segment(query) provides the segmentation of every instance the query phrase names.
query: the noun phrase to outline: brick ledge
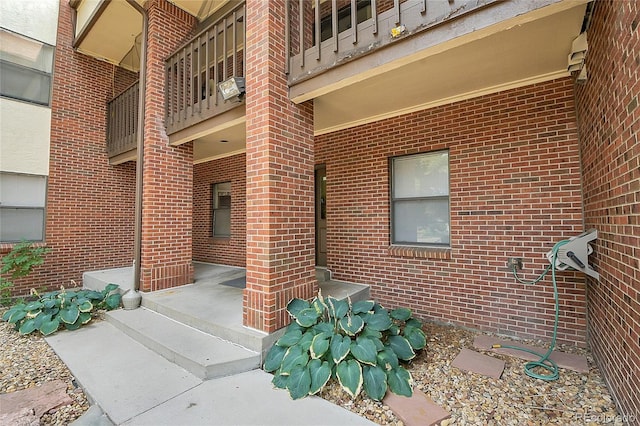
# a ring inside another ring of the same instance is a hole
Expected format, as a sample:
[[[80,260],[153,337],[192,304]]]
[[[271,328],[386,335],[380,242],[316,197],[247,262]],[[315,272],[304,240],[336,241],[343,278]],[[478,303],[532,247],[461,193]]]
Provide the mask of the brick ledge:
[[[451,248],[435,247],[413,246],[390,246],[388,250],[389,255],[394,257],[413,258],[438,259],[451,259]]]

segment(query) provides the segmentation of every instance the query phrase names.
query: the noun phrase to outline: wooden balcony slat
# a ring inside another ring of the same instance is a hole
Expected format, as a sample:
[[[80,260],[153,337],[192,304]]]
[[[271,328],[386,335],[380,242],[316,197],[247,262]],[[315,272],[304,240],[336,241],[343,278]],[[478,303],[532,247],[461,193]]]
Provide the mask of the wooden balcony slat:
[[[108,113],[107,128],[107,139],[106,143],[107,153],[110,158],[132,150],[136,148],[137,134],[137,119],[139,99],[139,83],[138,81],[108,103],[107,108]]]
[[[231,76],[244,77],[246,67],[246,50],[241,44],[245,40],[246,9],[244,3],[239,3],[220,18],[184,44],[166,60],[167,85],[166,94],[165,124],[168,134],[172,134],[243,104],[244,100],[240,102],[234,100],[225,102],[219,94],[218,83]]]

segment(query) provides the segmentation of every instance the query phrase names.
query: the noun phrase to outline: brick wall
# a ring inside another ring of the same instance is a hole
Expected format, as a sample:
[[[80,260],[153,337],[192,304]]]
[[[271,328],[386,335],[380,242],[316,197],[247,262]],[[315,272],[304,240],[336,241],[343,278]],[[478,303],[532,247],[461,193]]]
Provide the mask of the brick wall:
[[[525,266],[524,277],[530,280],[548,264],[542,256],[559,240],[582,232],[580,165],[571,79],[567,78],[511,90],[316,137],[316,164],[326,163],[327,189],[328,265],[336,279],[371,284],[373,296],[386,306],[410,306],[417,316],[510,335],[551,339],[554,315],[553,291],[549,277],[535,286],[519,285],[506,267],[507,257],[523,257]],[[389,157],[441,149],[448,149],[450,158],[451,250],[422,250],[389,248]],[[585,345],[585,280],[579,273],[559,273],[560,311],[559,341]]]
[[[589,280],[587,290],[590,346],[622,413],[631,424],[640,424],[640,138],[640,23],[640,2],[597,1],[588,34],[589,51],[587,57],[588,81],[583,85],[577,85],[575,91],[581,142],[586,226],[598,229],[599,237],[595,244],[594,263],[600,274],[600,281]]]
[[[178,147],[169,146],[164,124],[165,80],[165,59],[188,38],[196,23],[193,17],[165,0],[152,0],[145,3],[149,18],[149,37],[147,49],[144,147],[144,174],[142,234],[141,290],[152,291],[189,283],[193,281],[192,242],[193,149],[191,141]]]
[[[246,157],[244,153],[224,158],[194,165],[193,234],[193,260],[214,263],[218,263],[242,267],[246,265]],[[212,238],[212,184],[231,182],[231,236],[227,238]]]
[[[247,197],[247,287],[244,292],[243,306],[244,324],[270,333],[287,324],[289,318],[285,306],[292,297],[311,298],[315,292],[316,286],[314,266],[314,219],[313,106],[311,102],[295,105],[289,100],[287,78],[284,72],[286,55],[283,37],[285,26],[285,8],[288,3],[283,0],[248,0],[246,6],[247,14],[246,125]]]
[[[106,151],[106,103],[116,94],[133,81],[135,74],[119,71],[117,67],[74,52],[72,48],[72,23],[71,12],[67,1],[60,1],[60,8],[53,80],[50,156],[50,171],[48,185],[46,219],[46,245],[52,249],[44,264],[29,277],[15,281],[14,295],[26,295],[31,288],[57,289],[61,284],[66,287],[81,286],[84,271],[131,265],[133,258],[134,197],[135,189],[135,163],[129,163],[117,166],[109,166]],[[3,244],[2,255],[7,253],[11,246]]]

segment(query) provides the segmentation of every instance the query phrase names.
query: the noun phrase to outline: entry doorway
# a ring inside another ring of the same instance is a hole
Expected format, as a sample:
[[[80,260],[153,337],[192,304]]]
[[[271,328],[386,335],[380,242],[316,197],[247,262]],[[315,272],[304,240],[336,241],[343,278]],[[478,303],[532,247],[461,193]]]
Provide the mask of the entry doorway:
[[[316,266],[327,266],[327,247],[326,234],[327,230],[326,225],[326,167],[323,165],[318,165],[315,170],[315,224],[316,246]]]

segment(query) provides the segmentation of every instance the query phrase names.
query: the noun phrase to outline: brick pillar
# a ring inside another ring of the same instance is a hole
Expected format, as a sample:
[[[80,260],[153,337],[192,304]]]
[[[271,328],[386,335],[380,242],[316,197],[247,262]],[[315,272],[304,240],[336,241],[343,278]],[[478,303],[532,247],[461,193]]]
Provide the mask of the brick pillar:
[[[287,80],[284,70],[286,61],[283,35],[285,31],[285,0],[247,0],[246,130],[247,192],[246,208],[247,212],[247,286],[244,292],[244,325],[271,333],[289,322],[285,306],[291,298],[310,298],[316,293],[314,229],[314,195],[313,108],[311,102],[299,105],[294,104],[289,100]]]
[[[164,124],[165,60],[188,36],[196,23],[193,17],[165,0],[150,0],[145,5],[149,15],[147,55],[145,113],[143,198],[141,260],[141,291],[153,291],[186,284],[193,282],[192,247],[193,149],[191,142],[174,148],[169,146]]]

